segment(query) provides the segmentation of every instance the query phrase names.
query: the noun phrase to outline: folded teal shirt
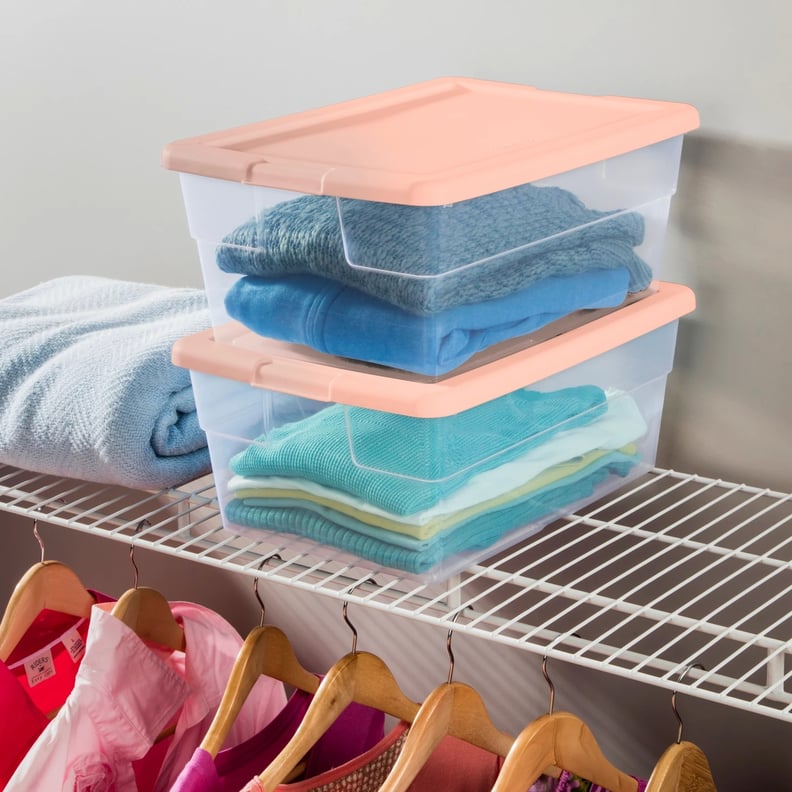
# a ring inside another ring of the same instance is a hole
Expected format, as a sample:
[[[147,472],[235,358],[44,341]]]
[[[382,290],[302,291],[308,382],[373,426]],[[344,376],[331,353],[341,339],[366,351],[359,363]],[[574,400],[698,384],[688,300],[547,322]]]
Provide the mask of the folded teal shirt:
[[[225,303],[229,315],[260,335],[305,345],[325,353],[379,364],[428,375],[443,374],[461,365],[476,353],[496,343],[530,333],[577,310],[618,306],[626,297],[629,275],[625,267],[607,270],[593,270],[561,277],[550,277],[504,297],[450,308],[430,316],[417,315],[337,281],[309,274],[295,274],[266,277],[246,276],[238,280],[226,294]]]
[[[294,507],[273,507],[270,501],[263,499],[230,500],[225,506],[226,519],[237,525],[293,534],[339,548],[376,564],[421,575],[451,556],[491,546],[508,533],[520,527],[524,527],[593,494],[596,487],[611,476],[625,477],[639,458],[613,450],[579,471],[533,492],[527,497],[481,514],[427,540],[404,541],[405,537],[399,537],[396,544],[392,532],[358,523],[358,530],[351,527],[355,522],[331,509],[310,509]]]
[[[399,516],[428,508],[464,484],[473,475],[500,465],[520,455],[533,446],[549,441],[558,432],[588,423],[607,411],[606,395],[598,386],[586,385],[546,393],[521,389],[454,415],[437,418],[416,418],[364,408],[333,404],[304,419],[277,427],[232,458],[229,465],[236,475],[251,477],[274,475],[306,478],[360,497]]]
[[[574,194],[557,187],[539,187],[527,184],[454,204],[453,208],[416,206],[354,200],[310,195],[276,204],[238,227],[223,239],[216,252],[217,265],[225,272],[266,276],[308,272],[336,280],[412,312],[429,315],[458,305],[471,304],[508,295],[546,278],[600,269],[625,268],[630,274],[628,290],[632,293],[646,289],[652,278],[651,270],[633,249],[644,240],[643,216],[635,212],[607,212],[588,209]],[[349,260],[346,254],[337,208],[341,206]]]

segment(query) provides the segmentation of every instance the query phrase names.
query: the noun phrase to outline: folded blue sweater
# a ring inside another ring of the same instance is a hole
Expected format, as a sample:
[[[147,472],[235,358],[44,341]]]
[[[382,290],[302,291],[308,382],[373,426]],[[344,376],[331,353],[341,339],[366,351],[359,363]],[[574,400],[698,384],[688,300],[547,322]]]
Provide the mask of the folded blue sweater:
[[[205,436],[198,423],[189,372],[170,363],[171,346],[177,338],[211,325],[203,291],[191,289],[178,289],[92,277],[73,276],[55,279],[0,301],[0,462],[44,473],[145,489],[175,486],[211,470]]]
[[[438,535],[429,541],[416,541],[414,547],[405,546],[405,542],[393,543],[389,531],[365,526],[365,530],[357,531],[349,528],[349,517],[336,522],[330,508],[323,512],[296,507],[278,508],[258,499],[242,500],[232,499],[225,504],[225,519],[240,526],[290,533],[341,549],[379,565],[416,574],[425,574],[433,567],[452,556],[489,547],[510,532],[536,522],[535,530],[539,529],[553,513],[569,507],[582,499],[591,497],[596,487],[612,476],[625,477],[639,459],[613,450],[574,474],[561,479],[516,502],[510,502],[499,509],[489,511]],[[521,531],[526,537],[531,531]]]
[[[547,393],[521,389],[453,415],[437,418],[416,418],[364,408],[333,404],[304,419],[277,427],[232,458],[229,465],[235,474],[247,477],[275,475],[302,477],[353,494],[397,515],[405,515],[428,508],[464,484],[473,475],[495,467],[552,438],[558,432],[590,422],[608,410],[604,392],[598,386],[580,386]]]
[[[260,335],[305,345],[325,353],[379,364],[428,375],[443,374],[461,365],[476,353],[496,343],[529,333],[580,309],[615,307],[625,299],[629,276],[625,267],[608,270],[593,270],[568,276],[550,277],[507,296],[447,309],[431,316],[417,315],[339,282],[309,274],[300,274],[266,277],[246,276],[238,280],[227,293],[225,303],[229,315]]]
[[[345,253],[335,197],[306,195],[268,208],[230,233],[217,248],[217,264],[226,272],[254,275],[276,275],[305,272],[336,280],[415,313],[426,314],[507,295],[551,276],[574,274],[594,269],[625,268],[630,272],[629,292],[646,289],[653,274],[633,249],[643,241],[644,227],[641,214],[591,211],[569,191],[554,187],[538,187],[528,184],[455,204],[453,209],[339,199],[351,266]]]

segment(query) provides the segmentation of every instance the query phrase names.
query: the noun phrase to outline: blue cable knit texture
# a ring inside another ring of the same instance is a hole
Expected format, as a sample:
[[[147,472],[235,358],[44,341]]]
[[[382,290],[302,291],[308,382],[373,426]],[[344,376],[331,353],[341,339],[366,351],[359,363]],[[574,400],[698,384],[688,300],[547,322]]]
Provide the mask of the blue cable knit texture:
[[[229,234],[217,250],[217,265],[226,272],[263,276],[307,272],[334,279],[412,312],[426,314],[508,295],[550,276],[573,274],[594,269],[625,267],[630,273],[629,292],[646,289],[653,274],[633,250],[644,238],[643,216],[635,212],[617,213],[590,210],[569,191],[554,187],[538,187],[528,184],[455,204],[453,208],[412,206],[342,199],[340,203],[352,267],[346,258],[335,198],[308,195],[270,207]]]
[[[510,502],[502,508],[488,511],[424,542],[416,541],[414,549],[388,540],[388,531],[368,528],[365,533],[358,532],[333,520],[331,509],[323,513],[294,507],[282,508],[273,507],[260,500],[230,500],[225,506],[226,520],[241,526],[290,533],[339,548],[379,565],[416,574],[424,574],[449,557],[461,553],[487,548],[512,531],[535,522],[537,531],[555,511],[564,509],[582,499],[591,497],[596,487],[612,476],[626,476],[639,459],[614,450],[576,473],[547,486],[516,502]]]
[[[419,316],[339,282],[308,274],[298,274],[268,277],[245,276],[237,281],[226,294],[225,303],[229,315],[260,335],[305,345],[322,352],[429,375],[443,374],[459,366],[479,351],[501,341],[527,334],[577,310],[618,306],[625,299],[629,273],[623,268],[608,270],[595,270],[562,277],[549,277],[511,295],[449,309],[430,316]]]
[[[231,459],[230,466],[235,475],[250,477],[274,475],[306,478],[360,497],[399,516],[429,508],[478,473],[496,467],[555,436],[560,431],[589,423],[607,410],[606,394],[597,386],[583,386],[546,393],[521,389],[454,415],[423,419],[335,403],[304,419],[277,427]]]
[[[174,486],[210,471],[210,463],[205,436],[198,423],[189,372],[170,363],[171,346],[179,337],[209,327],[210,319],[203,290],[171,288],[92,277],[74,276],[55,279],[0,301],[0,462],[27,469],[90,481],[150,489]]]

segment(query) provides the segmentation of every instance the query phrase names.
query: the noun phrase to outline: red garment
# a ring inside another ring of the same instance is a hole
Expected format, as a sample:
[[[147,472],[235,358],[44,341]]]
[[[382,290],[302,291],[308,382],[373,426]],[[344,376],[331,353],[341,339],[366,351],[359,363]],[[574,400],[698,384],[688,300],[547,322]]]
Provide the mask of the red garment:
[[[0,745],[4,746],[0,754],[0,789],[4,788],[22,759],[57,711],[65,702],[74,685],[76,675],[83,658],[89,620],[44,609],[28,629],[5,663],[0,663]],[[95,591],[89,591],[97,602],[112,602],[112,598]]]

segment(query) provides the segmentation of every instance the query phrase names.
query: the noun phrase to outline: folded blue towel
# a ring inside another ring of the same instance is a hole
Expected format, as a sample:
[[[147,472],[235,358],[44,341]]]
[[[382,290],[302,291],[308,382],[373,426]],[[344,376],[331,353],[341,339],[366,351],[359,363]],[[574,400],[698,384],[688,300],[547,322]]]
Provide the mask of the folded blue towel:
[[[301,274],[267,277],[246,276],[237,281],[226,295],[225,304],[229,315],[260,335],[305,345],[326,353],[375,363],[428,375],[443,374],[459,366],[476,353],[498,342],[526,334],[580,309],[614,307],[625,299],[629,275],[625,267],[609,270],[594,270],[564,277],[549,277],[511,295],[448,309],[428,317],[417,315],[341,283],[310,274]]]
[[[362,532],[351,530],[348,526],[334,520],[329,509],[322,514],[312,510],[291,507],[278,509],[259,499],[242,500],[232,499],[224,506],[226,519],[240,526],[289,533],[342,549],[376,564],[416,574],[425,574],[433,567],[453,555],[489,547],[511,531],[542,520],[544,524],[553,513],[569,507],[582,499],[591,497],[596,487],[612,476],[625,477],[637,462],[639,458],[613,450],[575,473],[534,492],[528,497],[517,502],[510,502],[502,508],[486,512],[427,541],[416,541],[414,548],[389,541],[390,531],[368,527]]]
[[[178,337],[209,327],[210,320],[203,291],[171,288],[91,277],[74,276],[55,279],[0,301],[0,462],[44,473],[146,489],[156,489],[182,483],[210,471],[206,439],[198,424],[189,372],[170,363],[171,346]]]
[[[570,192],[559,188],[524,185],[459,203],[450,210],[443,207],[421,207],[340,199],[351,267],[345,253],[335,198],[305,195],[267,209],[230,233],[216,251],[218,267],[227,272],[254,275],[273,275],[308,272],[339,281],[412,312],[425,314],[508,295],[551,276],[573,274],[594,269],[625,268],[630,272],[629,292],[646,289],[652,278],[650,269],[633,250],[644,238],[643,216],[634,212],[616,213],[590,210]]]
[[[395,514],[406,515],[430,507],[478,473],[500,465],[551,439],[558,432],[588,423],[607,411],[606,394],[598,386],[582,386],[545,393],[521,389],[457,414],[438,418],[417,418],[335,403],[300,421],[276,427],[230,460],[232,472],[245,477],[276,475],[305,478],[353,494]]]

